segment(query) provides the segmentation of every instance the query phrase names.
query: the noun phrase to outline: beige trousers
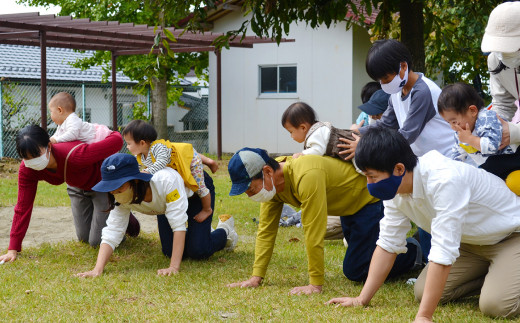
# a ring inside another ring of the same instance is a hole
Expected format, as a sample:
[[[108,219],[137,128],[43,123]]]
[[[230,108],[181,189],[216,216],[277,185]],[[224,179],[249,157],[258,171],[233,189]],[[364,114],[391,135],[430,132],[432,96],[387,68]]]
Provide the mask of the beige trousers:
[[[495,245],[482,246],[465,244],[460,245],[460,255],[451,268],[440,302],[445,303],[462,297],[480,294],[479,306],[483,314],[494,317],[511,317],[520,314],[520,233],[514,233]],[[426,266],[418,278],[414,290],[416,300],[420,302],[423,293],[428,267]]]
[[[332,240],[343,239],[344,235],[342,229],[341,221],[340,216],[328,216],[327,219],[327,227],[325,236],[325,240]]]

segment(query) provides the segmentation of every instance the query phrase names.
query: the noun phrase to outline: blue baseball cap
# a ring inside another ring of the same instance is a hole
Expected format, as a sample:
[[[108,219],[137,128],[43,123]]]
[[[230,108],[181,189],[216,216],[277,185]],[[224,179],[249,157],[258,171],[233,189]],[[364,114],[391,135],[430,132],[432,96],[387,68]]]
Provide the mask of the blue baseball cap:
[[[239,195],[245,192],[249,187],[252,179],[251,178],[260,173],[264,165],[266,165],[270,158],[265,150],[257,148],[250,148],[246,147],[237,151],[232,157],[228,165],[228,171],[232,182],[232,186],[229,195],[232,196]]]
[[[110,156],[103,161],[101,168],[101,172],[102,180],[92,187],[92,191],[103,192],[110,192],[117,189],[127,182],[134,179],[138,179],[149,182],[153,175],[140,172],[138,163],[135,157],[129,154],[117,153]]]
[[[369,115],[377,115],[384,112],[387,108],[390,95],[382,90],[377,90],[370,98],[367,102],[359,106],[358,108]]]

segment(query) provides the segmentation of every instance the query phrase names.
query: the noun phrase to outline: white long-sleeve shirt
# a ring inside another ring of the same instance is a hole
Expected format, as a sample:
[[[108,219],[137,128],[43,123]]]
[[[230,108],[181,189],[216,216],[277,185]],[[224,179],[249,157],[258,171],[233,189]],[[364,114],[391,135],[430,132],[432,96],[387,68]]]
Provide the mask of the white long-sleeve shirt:
[[[69,142],[78,140],[87,143],[92,143],[95,138],[96,134],[96,128],[94,124],[82,121],[75,113],[71,113],[65,120],[62,124],[58,126],[56,131],[54,135],[52,136],[58,143],[63,142]]]
[[[327,146],[330,138],[331,131],[328,126],[323,125],[319,127],[310,134],[306,139],[305,144],[305,148],[302,152],[302,154],[307,155],[317,155],[321,156],[325,155]]]
[[[447,158],[436,151],[432,151],[419,158],[419,162],[413,171],[413,194],[398,194],[393,200],[385,201],[385,216],[380,222],[380,233],[377,245],[389,252],[398,253],[406,252],[406,234],[410,230],[412,221],[432,235],[431,248],[428,259],[438,264],[447,265],[453,264],[459,255],[460,243],[479,245],[494,245],[513,232],[520,231],[520,198],[507,188],[503,180],[481,169]]]
[[[192,196],[193,192],[185,187],[182,177],[174,170],[170,168],[164,168],[154,174],[150,181],[150,185],[152,192],[152,202],[141,202],[141,204],[125,204],[116,206],[110,213],[108,218],[106,227],[102,231],[102,243],[106,243],[115,249],[122,241],[128,225],[130,212],[131,210],[150,215],[166,214],[165,215],[173,231],[186,231],[186,222],[188,218],[186,212],[188,208],[188,197]]]
[[[514,102],[518,99],[517,85],[515,79],[515,69],[508,68],[503,70],[499,74],[490,73],[489,87],[492,98],[492,110],[497,112],[501,117],[508,121],[511,121],[517,109],[517,108]],[[495,53],[490,53],[488,57],[488,66],[489,70],[493,70],[499,66],[500,61]],[[520,79],[520,75],[517,75],[517,79]]]

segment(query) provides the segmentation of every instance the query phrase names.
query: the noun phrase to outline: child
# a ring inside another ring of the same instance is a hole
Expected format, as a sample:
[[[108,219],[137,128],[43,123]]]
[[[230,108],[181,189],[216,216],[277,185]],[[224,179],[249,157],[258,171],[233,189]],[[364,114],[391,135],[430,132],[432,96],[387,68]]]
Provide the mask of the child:
[[[202,205],[202,209],[194,218],[198,223],[202,222],[212,214],[211,201],[211,197],[204,181],[203,163],[209,166],[213,173],[218,169],[218,165],[215,161],[196,152],[192,145],[187,143],[173,143],[163,139],[157,140],[157,133],[153,126],[142,120],[132,120],[125,128],[123,132],[123,136],[129,151],[136,156],[138,163],[146,167],[143,171],[153,174],[162,169],[168,166],[178,171],[184,180],[186,186],[197,193],[201,199]]]
[[[317,121],[316,115],[313,109],[307,104],[303,102],[296,102],[288,107],[282,116],[282,125],[286,130],[290,132],[292,138],[299,143],[304,143],[304,150],[300,153],[293,154],[293,159],[303,155],[326,155],[343,159],[338,153],[337,143],[339,137],[347,138],[353,140],[352,134],[352,130],[344,130],[333,127],[329,122],[323,122]]]
[[[363,104],[358,107],[362,112],[356,120],[356,124],[351,128],[351,130],[370,125],[376,123],[377,120],[381,119],[383,112],[387,109],[388,105],[389,94],[388,94],[381,90],[381,86],[379,82],[373,82],[369,82],[362,87],[361,94],[361,98]]]
[[[444,87],[439,97],[438,106],[439,112],[446,121],[451,125],[452,129],[456,131],[455,136],[456,143],[452,149],[452,159],[464,161],[469,157],[474,161],[476,165],[506,180],[507,185],[515,194],[520,195],[519,180],[514,178],[520,176],[520,158],[517,154],[518,145],[511,145],[499,150],[502,137],[502,126],[495,111],[483,109],[484,102],[472,86],[462,83],[456,83]]]
[[[58,126],[56,132],[50,139],[51,143],[55,143],[75,141],[79,140],[88,144],[101,141],[107,137],[112,132],[106,125],[95,124],[84,122],[75,114],[76,104],[74,97],[68,93],[64,92],[60,92],[53,96],[49,103],[49,107],[51,118]]]

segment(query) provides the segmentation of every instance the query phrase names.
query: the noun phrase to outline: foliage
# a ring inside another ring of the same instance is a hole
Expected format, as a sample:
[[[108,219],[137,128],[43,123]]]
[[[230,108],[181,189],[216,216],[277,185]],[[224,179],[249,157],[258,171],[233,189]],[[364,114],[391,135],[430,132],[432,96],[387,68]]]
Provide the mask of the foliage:
[[[19,3],[35,6],[42,6],[55,5],[61,8],[60,15],[65,16],[69,15],[75,18],[89,18],[94,21],[113,20],[123,23],[146,24],[153,26],[163,25],[172,26],[175,22],[189,14],[191,9],[201,8],[205,3],[190,1],[156,0],[128,1],[118,0],[18,0]],[[174,54],[158,54],[122,56],[118,57],[117,69],[138,82],[141,87],[151,86],[153,77],[160,79],[166,78],[168,84],[179,84],[186,74],[193,68],[198,77],[204,78],[204,70],[208,65],[208,53],[182,53]],[[111,56],[110,52],[98,51],[91,57],[77,61],[73,66],[84,69],[97,65],[104,65],[104,81],[108,81],[111,71],[110,66]],[[176,101],[181,94],[177,92],[171,92],[169,103]]]
[[[26,113],[29,104],[27,95],[24,90],[20,90],[16,83],[2,80],[1,83],[1,89],[2,105],[1,109],[2,117],[2,129],[7,132],[12,131],[16,131],[16,129],[20,129],[30,124],[38,124],[39,120],[38,116],[31,116]],[[48,118],[49,123],[53,121]]]

